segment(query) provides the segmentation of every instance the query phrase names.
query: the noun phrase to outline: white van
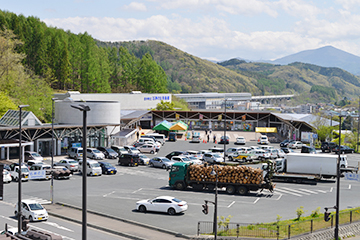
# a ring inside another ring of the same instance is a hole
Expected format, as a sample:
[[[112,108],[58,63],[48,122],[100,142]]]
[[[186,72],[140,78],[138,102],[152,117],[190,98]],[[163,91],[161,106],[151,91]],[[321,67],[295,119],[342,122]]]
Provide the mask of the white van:
[[[97,161],[88,159],[87,162],[87,175],[92,176],[98,176],[102,175],[102,171],[101,167]],[[82,175],[82,171],[83,169],[82,164],[83,160],[80,160],[79,163],[79,171]]]
[[[154,133],[149,133],[147,134],[143,137],[149,136],[154,137],[156,140],[157,141],[161,143],[163,145],[165,144],[165,140],[166,138],[164,134]]]
[[[81,147],[73,147],[69,149],[68,154],[69,158],[72,158],[77,160],[81,158],[82,158],[83,154],[83,148]]]

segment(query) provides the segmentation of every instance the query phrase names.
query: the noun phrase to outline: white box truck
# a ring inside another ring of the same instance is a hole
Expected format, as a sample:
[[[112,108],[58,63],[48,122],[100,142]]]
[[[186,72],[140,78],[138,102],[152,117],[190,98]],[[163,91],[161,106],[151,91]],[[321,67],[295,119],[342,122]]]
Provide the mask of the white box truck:
[[[272,176],[273,180],[281,180],[289,182],[295,182],[299,183],[307,181],[313,181],[318,180],[322,178],[335,178],[337,175],[337,161],[338,155],[322,154],[312,154],[292,153],[288,153],[285,159],[278,159],[273,161],[274,163],[275,172]],[[340,164],[341,172],[348,170],[347,155],[340,155]],[[263,164],[262,168],[266,170],[268,164]]]

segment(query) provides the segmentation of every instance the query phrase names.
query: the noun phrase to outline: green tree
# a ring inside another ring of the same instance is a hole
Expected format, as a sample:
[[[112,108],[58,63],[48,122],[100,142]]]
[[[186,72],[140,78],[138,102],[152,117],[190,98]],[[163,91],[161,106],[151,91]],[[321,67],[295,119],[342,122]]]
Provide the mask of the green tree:
[[[13,102],[7,94],[3,92],[0,92],[0,117],[4,115],[9,109],[15,110],[17,109],[17,105]]]
[[[157,104],[156,108],[154,109],[159,110],[175,110],[174,105],[174,103],[161,100],[161,102]]]

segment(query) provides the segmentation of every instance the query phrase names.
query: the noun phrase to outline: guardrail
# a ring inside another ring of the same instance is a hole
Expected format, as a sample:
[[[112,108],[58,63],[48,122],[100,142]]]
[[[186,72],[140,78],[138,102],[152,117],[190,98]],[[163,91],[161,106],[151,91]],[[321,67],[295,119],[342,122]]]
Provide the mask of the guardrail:
[[[218,224],[217,229],[218,236],[230,236],[238,238],[243,237],[259,238],[278,239],[289,239],[293,237],[318,231],[333,228],[335,225],[335,214],[332,214],[329,222],[325,222],[323,217],[314,218],[310,220],[295,222],[289,224],[265,223],[266,224],[260,223],[253,224],[245,223],[236,223]],[[352,210],[347,212],[341,212],[339,215],[339,225],[342,225],[360,221],[360,210]],[[213,222],[209,222],[199,221],[197,235],[209,235],[213,234]]]

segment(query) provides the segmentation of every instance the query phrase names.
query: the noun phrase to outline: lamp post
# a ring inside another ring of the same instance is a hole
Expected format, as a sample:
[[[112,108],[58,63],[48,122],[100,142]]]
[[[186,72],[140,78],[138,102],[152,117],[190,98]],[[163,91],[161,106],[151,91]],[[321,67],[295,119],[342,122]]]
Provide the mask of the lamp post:
[[[340,169],[341,145],[341,118],[345,116],[340,113],[339,118],[339,143],[338,150],[337,169],[337,183],[336,202],[336,216],[335,227],[335,231],[334,236],[335,234],[335,240],[337,240],[339,236],[339,213],[340,189]]]
[[[227,141],[226,134],[226,102],[227,100],[225,96],[224,100],[225,98],[224,104],[225,102],[224,107],[224,163],[226,160],[226,139]]]
[[[83,137],[82,142],[83,150],[82,171],[82,201],[82,240],[86,240],[87,238],[87,201],[86,203],[87,197],[86,179],[87,175],[87,145],[87,111],[90,111],[90,107],[86,105],[81,104],[79,105],[71,105],[71,108],[72,107],[79,110],[83,112]]]
[[[359,141],[359,135],[360,121],[360,95],[359,97],[359,101],[358,116],[358,125],[357,134],[358,132],[357,137],[357,151],[358,153]]]
[[[19,161],[18,180],[18,233],[21,233],[22,222],[22,218],[21,203],[22,202],[21,193],[22,174],[21,168],[22,164],[22,154],[23,156],[22,149],[22,108],[29,107],[29,105],[20,105],[18,106],[19,110]]]
[[[51,169],[52,167],[51,176],[51,201],[52,205],[54,203],[53,182],[54,177],[53,175],[54,161],[53,157],[54,157],[54,124],[54,104],[55,100],[58,100],[58,98],[52,98],[52,132],[51,149]]]
[[[216,178],[215,185],[215,193],[214,210],[214,216],[213,225],[214,239],[216,240],[217,238],[217,204],[218,188],[218,172],[213,169],[215,168],[213,168],[211,173],[210,174],[214,176],[214,174]]]

